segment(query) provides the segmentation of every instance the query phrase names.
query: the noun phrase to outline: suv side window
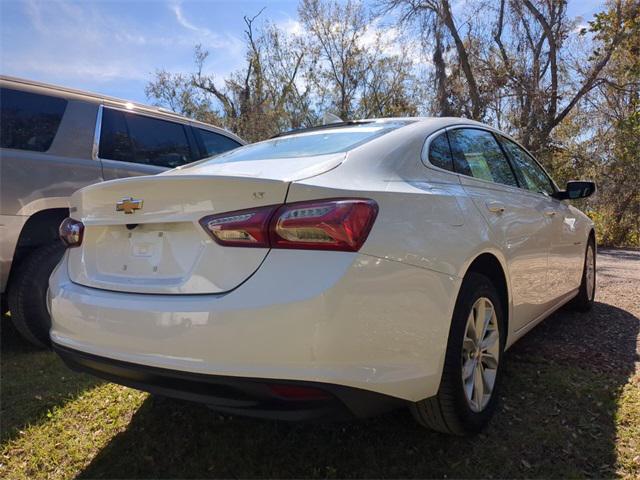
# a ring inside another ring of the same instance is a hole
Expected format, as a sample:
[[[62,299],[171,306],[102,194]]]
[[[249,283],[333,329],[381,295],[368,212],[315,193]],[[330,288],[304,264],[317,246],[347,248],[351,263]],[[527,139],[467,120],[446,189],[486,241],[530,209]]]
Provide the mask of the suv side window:
[[[100,158],[173,168],[194,161],[184,125],[128,112],[104,108],[103,113],[99,152]]]
[[[233,149],[242,145],[230,138],[214,132],[199,128],[195,128],[194,131],[201,141],[207,156],[213,156]]]
[[[511,161],[519,181],[522,186],[527,189],[539,193],[543,193],[551,196],[555,190],[551,181],[545,172],[529,154],[513,142],[501,136],[500,141]]]
[[[103,110],[98,157],[106,159],[133,162],[133,148],[124,115],[124,112],[105,108]]]
[[[476,178],[496,183],[517,187],[517,181],[511,167],[500,146],[492,133],[484,130],[468,128],[462,128],[448,131],[449,139],[454,160],[456,172]]]
[[[60,98],[5,88],[1,88],[0,93],[0,147],[5,148],[44,152],[49,149],[57,132],[67,105],[67,100]]]
[[[449,143],[446,132],[444,132],[431,141],[429,148],[428,156],[429,162],[433,165],[446,170],[453,171],[453,160]]]

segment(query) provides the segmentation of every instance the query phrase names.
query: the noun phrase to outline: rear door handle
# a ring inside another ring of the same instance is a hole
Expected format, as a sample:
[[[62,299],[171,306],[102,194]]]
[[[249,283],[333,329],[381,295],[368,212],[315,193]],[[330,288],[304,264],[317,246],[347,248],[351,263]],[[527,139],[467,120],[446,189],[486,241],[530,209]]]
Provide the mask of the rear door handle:
[[[495,213],[503,213],[505,210],[505,206],[503,203],[496,201],[488,201],[487,203],[486,201],[486,206],[489,211]]]

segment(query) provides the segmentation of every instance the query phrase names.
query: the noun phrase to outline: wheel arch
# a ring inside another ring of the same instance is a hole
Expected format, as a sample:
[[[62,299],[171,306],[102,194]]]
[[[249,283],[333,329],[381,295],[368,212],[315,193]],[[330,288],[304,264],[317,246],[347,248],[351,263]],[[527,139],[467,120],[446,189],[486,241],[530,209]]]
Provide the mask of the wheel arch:
[[[22,258],[32,250],[37,247],[57,241],[58,237],[58,228],[63,219],[69,216],[69,208],[51,208],[38,211],[30,216],[23,226],[16,244],[12,261],[12,271],[14,266],[19,264]]]
[[[501,305],[505,318],[505,329],[507,333],[507,346],[508,344],[508,339],[511,314],[511,290],[505,262],[492,252],[485,251],[479,254],[469,262],[463,276],[463,281],[471,272],[481,274],[487,276],[497,289],[501,300]]]

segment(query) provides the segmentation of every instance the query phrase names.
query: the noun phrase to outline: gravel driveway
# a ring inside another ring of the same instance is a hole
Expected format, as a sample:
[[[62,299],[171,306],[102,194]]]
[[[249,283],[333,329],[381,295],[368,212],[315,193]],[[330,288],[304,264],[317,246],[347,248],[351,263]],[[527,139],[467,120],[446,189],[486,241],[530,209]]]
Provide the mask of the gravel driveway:
[[[596,302],[592,311],[586,314],[562,309],[547,319],[512,348],[511,353],[516,356],[532,355],[536,349],[538,354],[556,362],[567,363],[600,372],[605,371],[626,372],[630,374],[638,372],[640,360],[640,250],[617,250],[603,249],[598,251]]]

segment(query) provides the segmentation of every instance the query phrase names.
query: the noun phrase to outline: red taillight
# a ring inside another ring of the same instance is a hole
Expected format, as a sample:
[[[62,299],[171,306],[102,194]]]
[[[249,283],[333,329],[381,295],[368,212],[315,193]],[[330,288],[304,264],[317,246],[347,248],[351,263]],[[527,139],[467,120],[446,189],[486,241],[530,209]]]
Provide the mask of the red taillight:
[[[324,250],[358,251],[368,236],[378,211],[377,204],[371,200],[355,199],[339,199],[296,203],[284,205],[277,210],[271,223],[271,248],[319,249]]]
[[[238,211],[208,216],[201,219],[200,224],[219,245],[227,246],[258,247],[269,248],[269,242],[268,228],[271,217],[277,206],[270,206],[256,209]]]
[[[70,248],[80,246],[82,242],[84,230],[84,224],[81,222],[68,217],[64,219],[59,228],[59,234],[60,238],[65,245]]]
[[[352,251],[358,251],[366,239],[372,227],[378,212],[378,206],[373,200],[361,199],[331,199],[272,206],[208,216],[199,221],[202,226],[217,243],[226,246]]]

